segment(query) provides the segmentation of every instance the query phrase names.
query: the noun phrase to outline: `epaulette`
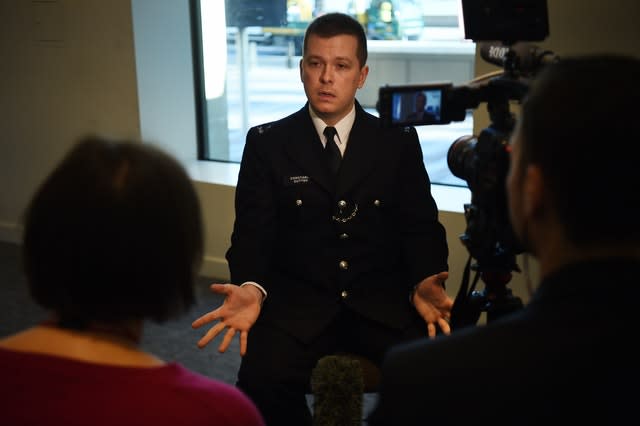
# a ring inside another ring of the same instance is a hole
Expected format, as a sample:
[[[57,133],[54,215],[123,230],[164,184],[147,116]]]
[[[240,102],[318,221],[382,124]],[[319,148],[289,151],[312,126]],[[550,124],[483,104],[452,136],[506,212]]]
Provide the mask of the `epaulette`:
[[[257,131],[259,134],[263,134],[272,128],[273,122],[270,123],[268,123],[257,126]]]

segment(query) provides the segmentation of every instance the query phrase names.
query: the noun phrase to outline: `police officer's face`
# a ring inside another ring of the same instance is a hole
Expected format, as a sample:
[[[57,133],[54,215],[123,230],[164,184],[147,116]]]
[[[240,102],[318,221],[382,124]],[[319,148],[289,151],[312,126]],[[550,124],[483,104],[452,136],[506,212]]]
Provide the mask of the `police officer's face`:
[[[333,125],[349,113],[354,103],[356,91],[364,85],[368,72],[368,66],[361,66],[357,57],[357,37],[350,35],[341,35],[325,38],[314,35],[310,35],[307,41],[306,49],[300,64],[300,73],[306,95],[314,111],[329,125]]]

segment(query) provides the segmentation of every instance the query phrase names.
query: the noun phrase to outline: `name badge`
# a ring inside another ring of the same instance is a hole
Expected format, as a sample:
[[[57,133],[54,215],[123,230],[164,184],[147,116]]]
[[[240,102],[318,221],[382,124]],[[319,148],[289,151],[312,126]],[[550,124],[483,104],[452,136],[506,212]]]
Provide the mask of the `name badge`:
[[[286,179],[285,180],[285,185],[290,186],[292,185],[305,184],[309,182],[309,176],[304,175],[302,176],[290,176]]]

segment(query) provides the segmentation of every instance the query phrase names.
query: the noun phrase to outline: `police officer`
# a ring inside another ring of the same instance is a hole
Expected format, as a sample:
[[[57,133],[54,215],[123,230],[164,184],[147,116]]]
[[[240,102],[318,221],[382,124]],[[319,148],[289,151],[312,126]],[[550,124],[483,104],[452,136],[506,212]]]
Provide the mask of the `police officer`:
[[[228,257],[232,284],[213,284],[212,290],[226,296],[223,305],[194,321],[193,327],[216,323],[198,343],[201,348],[224,331],[219,350],[225,352],[235,334],[239,332],[242,359],[237,385],[251,397],[261,411],[268,425],[312,424],[305,397],[313,367],[321,356],[338,352],[352,352],[379,364],[385,351],[394,343],[422,336],[449,333],[448,319],[453,302],[444,291],[448,252],[444,229],[439,219],[415,128],[382,129],[377,118],[365,112],[355,98],[356,91],[364,85],[368,73],[366,38],[362,25],[348,15],[332,13],[315,18],[306,31],[299,73],[309,102],[297,112],[281,120],[252,128],[248,133],[236,189],[236,217]]]

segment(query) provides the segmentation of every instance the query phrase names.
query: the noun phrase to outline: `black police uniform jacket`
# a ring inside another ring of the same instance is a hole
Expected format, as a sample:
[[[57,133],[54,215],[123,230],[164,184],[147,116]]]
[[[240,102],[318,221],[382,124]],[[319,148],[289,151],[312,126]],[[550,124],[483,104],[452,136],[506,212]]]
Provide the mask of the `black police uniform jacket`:
[[[302,341],[309,341],[321,332],[344,306],[366,317],[398,329],[407,326],[417,315],[409,300],[409,295],[415,285],[427,276],[446,270],[448,252],[444,229],[438,219],[438,210],[430,191],[430,182],[415,128],[381,128],[378,118],[368,113],[356,102],[356,116],[337,178],[332,178],[326,164],[322,145],[306,105],[299,111],[278,121],[251,128],[248,132],[240,168],[235,197],[236,218],[227,257],[233,284],[253,281],[262,285],[268,293],[258,321],[270,321]]]

